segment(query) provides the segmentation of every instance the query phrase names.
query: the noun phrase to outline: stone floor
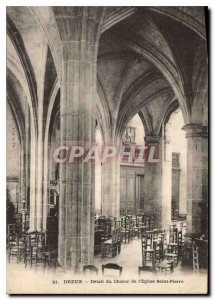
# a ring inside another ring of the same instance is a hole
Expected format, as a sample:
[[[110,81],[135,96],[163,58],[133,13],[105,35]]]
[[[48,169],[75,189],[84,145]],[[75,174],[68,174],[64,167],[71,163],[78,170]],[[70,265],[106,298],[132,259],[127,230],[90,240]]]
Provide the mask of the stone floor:
[[[136,276],[138,273],[138,267],[142,265],[142,256],[141,243],[140,239],[132,239],[129,244],[128,242],[127,244],[123,243],[121,249],[121,253],[117,256],[113,258],[109,257],[104,257],[106,258],[101,259],[100,255],[96,257],[95,256],[95,260],[94,264],[95,264],[97,268],[101,270],[102,266],[102,264],[111,263],[115,263],[123,267],[123,275],[132,275]],[[192,270],[189,268],[185,268],[181,267],[180,263],[174,268],[174,272],[177,276],[178,275],[182,273],[192,274]]]
[[[206,273],[199,276],[195,276],[190,268],[183,268],[179,263],[174,269],[173,274],[166,275],[159,272],[156,274],[149,272],[142,272],[140,278],[138,275],[138,266],[142,265],[141,248],[141,243],[139,239],[134,239],[128,244],[122,244],[121,252],[118,256],[101,259],[100,255],[95,257],[94,264],[99,270],[98,275],[94,274],[84,275],[81,271],[79,274],[69,270],[65,271],[58,267],[55,273],[51,270],[44,270],[41,266],[29,268],[29,265],[26,269],[22,262],[18,263],[14,260],[7,264],[7,293],[30,293],[34,294],[41,293],[90,293],[113,293],[117,294],[132,293],[154,293],[154,288],[156,293],[184,293],[189,293],[196,290],[199,293],[206,292],[207,288],[207,278]],[[123,267],[122,277],[118,277],[118,272],[108,270],[102,277],[102,265],[107,263],[116,263]],[[179,290],[173,288],[175,283]],[[77,284],[81,282],[84,284]],[[172,282],[174,284],[168,284]]]
[[[115,263],[123,267],[123,276],[138,276],[138,267],[142,265],[142,259],[141,244],[140,239],[133,239],[128,244],[122,243],[121,251],[120,254],[113,258],[109,257],[106,257],[102,259],[100,255],[95,256],[94,264],[100,271],[101,274],[102,264],[111,263]],[[7,263],[7,267],[8,273],[15,272],[18,277],[19,272],[28,274],[36,269],[34,265],[31,270],[28,265],[26,269],[22,262],[17,264],[15,259],[12,259],[10,263]],[[192,274],[192,270],[189,268],[183,268],[179,263],[174,269],[174,274],[178,275],[183,273],[188,274]],[[44,272],[41,266],[38,266],[36,271],[42,274],[49,273],[46,271]],[[64,270],[58,268],[56,271],[56,275],[64,274]]]

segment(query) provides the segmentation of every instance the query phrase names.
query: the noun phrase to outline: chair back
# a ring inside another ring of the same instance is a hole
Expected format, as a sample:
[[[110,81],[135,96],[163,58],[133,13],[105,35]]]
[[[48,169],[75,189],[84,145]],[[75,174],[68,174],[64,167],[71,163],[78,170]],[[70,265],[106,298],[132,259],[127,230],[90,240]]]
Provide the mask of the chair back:
[[[85,265],[87,266],[83,266],[83,273],[86,274],[87,272],[90,273],[94,273],[98,274],[98,268],[93,265]]]
[[[37,231],[32,232],[28,233],[28,239],[29,245],[32,249],[32,247],[38,249],[38,248],[43,249],[45,248],[45,234]]]
[[[102,273],[104,276],[104,271],[105,269],[118,270],[119,272],[119,276],[121,276],[122,272],[122,267],[117,264],[112,263],[108,263],[104,265],[102,265]]]
[[[174,227],[172,227],[170,228],[169,237],[169,243],[178,243],[178,229]]]

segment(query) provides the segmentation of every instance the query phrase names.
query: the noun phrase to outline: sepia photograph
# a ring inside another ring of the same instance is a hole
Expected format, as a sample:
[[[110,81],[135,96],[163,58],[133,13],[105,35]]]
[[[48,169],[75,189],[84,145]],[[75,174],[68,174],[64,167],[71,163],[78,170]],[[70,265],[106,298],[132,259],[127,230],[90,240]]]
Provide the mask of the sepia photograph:
[[[209,185],[208,149],[209,103],[208,68],[209,64],[209,8],[202,6],[6,6],[6,36],[6,100],[6,126],[6,239],[5,243],[6,259],[6,294],[91,294],[98,295],[159,294],[209,294]]]

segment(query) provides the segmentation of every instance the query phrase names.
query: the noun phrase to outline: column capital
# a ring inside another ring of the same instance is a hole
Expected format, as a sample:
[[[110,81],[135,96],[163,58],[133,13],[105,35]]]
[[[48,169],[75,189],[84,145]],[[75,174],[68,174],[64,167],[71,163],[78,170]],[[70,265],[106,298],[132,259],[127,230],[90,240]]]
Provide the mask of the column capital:
[[[158,135],[146,135],[144,139],[146,145],[147,144],[159,144],[160,140],[160,136]]]
[[[86,43],[91,43],[95,45],[97,44],[101,31],[102,24],[104,20],[106,8],[104,7],[83,7],[85,6],[77,7],[60,7],[56,6],[58,7],[53,7],[54,14],[62,42],[78,42],[83,41]],[[78,50],[81,51],[81,49]]]
[[[193,124],[188,124],[182,127],[182,129],[186,131],[186,138],[193,137],[208,137],[208,127],[200,123],[191,123]]]

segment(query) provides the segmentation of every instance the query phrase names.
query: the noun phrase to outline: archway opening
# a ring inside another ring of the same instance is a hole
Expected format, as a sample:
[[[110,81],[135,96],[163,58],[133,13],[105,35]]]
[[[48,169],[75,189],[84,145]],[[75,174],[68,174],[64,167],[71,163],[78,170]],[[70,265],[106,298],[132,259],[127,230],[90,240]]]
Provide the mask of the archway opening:
[[[49,151],[48,158],[49,159],[48,164],[49,164],[48,171],[48,180],[49,184],[48,186],[47,221],[46,225],[47,235],[47,244],[50,251],[58,251],[58,244],[59,222],[59,207],[60,179],[59,164],[53,158],[53,154],[55,150],[60,144],[60,91],[58,91],[53,108],[52,114],[49,131],[49,136],[48,147]]]
[[[165,125],[165,155],[164,160],[169,166],[168,172],[169,180],[169,185],[171,188],[171,197],[171,220],[174,221],[181,219],[185,219],[187,211],[187,193],[186,195],[187,187],[187,142],[185,132],[182,128],[185,124],[183,118],[182,113],[180,108],[178,108],[170,115],[169,119]]]
[[[21,145],[19,137],[19,134],[16,122],[12,110],[7,100],[6,105],[6,121],[7,131],[6,144],[7,150],[6,154],[7,164],[6,168],[7,184],[7,224],[13,224],[15,221],[15,213],[18,213],[20,208],[20,187],[21,157],[20,159],[21,151]]]

